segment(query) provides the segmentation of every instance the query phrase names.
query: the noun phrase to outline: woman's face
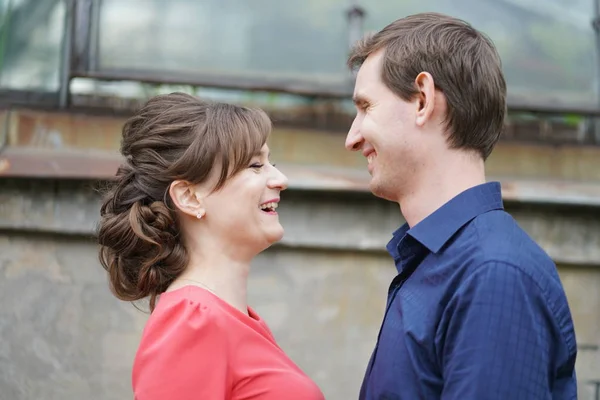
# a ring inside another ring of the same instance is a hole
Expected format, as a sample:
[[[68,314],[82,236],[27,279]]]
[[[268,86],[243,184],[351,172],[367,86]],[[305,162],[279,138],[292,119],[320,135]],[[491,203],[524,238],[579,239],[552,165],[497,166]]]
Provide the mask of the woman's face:
[[[253,157],[247,168],[228,179],[222,188],[204,196],[198,192],[205,213],[201,221],[208,230],[211,235],[215,235],[233,246],[251,247],[258,253],[281,239],[284,233],[284,229],[280,223],[276,209],[280,200],[280,192],[287,188],[287,179],[269,160],[269,147],[265,144],[257,155]]]

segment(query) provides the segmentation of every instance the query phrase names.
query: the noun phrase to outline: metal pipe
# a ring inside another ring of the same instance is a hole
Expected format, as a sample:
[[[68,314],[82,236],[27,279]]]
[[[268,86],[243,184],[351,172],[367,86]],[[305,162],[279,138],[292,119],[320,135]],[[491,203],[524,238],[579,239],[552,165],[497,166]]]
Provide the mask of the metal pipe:
[[[8,138],[10,123],[11,111],[10,107],[9,109],[6,109],[2,126],[2,131],[0,134],[0,155],[4,149],[8,146]],[[0,166],[0,171],[2,168],[2,166]]]
[[[102,4],[101,0],[91,0],[90,25],[90,30],[89,45],[87,55],[87,71],[97,71],[99,68],[99,54],[100,20],[100,11]]]
[[[62,53],[60,77],[59,98],[59,105],[62,109],[68,107],[69,98],[71,74],[73,39],[75,8],[75,0],[64,0],[66,9],[65,11],[64,28],[62,48]]]
[[[596,94],[599,107],[600,105],[600,0],[594,0],[594,18],[592,22],[592,25],[595,32],[596,46],[597,65],[596,66],[597,70],[596,79],[597,92]]]
[[[318,97],[343,99],[351,96],[351,87],[346,83],[320,83],[307,80],[295,80],[287,78],[261,78],[203,73],[184,73],[176,71],[162,71],[119,69],[101,69],[97,71],[91,70],[85,71],[73,71],[73,76],[107,81],[133,81],[154,84],[168,84],[198,86],[203,86],[224,89],[259,91],[269,91]]]
[[[9,0],[5,5],[6,9],[4,13],[4,18],[0,22],[0,82],[2,82],[2,74],[7,54],[8,54],[7,47],[9,39],[11,19],[13,8],[13,0]]]
[[[349,43],[349,48],[351,49],[357,41],[361,39],[363,35],[363,28],[364,18],[366,14],[364,8],[359,5],[357,1],[351,1],[351,5],[347,12],[348,29]]]
[[[596,83],[597,91],[596,95],[598,104],[600,107],[600,0],[594,0],[594,17],[592,22],[592,26],[595,32],[596,52],[597,65],[596,66]],[[595,138],[596,143],[600,141],[600,120],[597,118],[591,120],[591,124]]]
[[[92,0],[75,0],[75,11],[73,25],[74,29],[73,46],[73,50],[72,61],[73,59],[72,69],[79,70],[87,70],[89,67],[89,53],[91,37],[92,22]]]
[[[342,100],[350,99],[352,94],[352,84],[348,80],[344,83],[317,83],[306,80],[300,80],[294,81],[289,79],[257,78],[208,74],[186,74],[174,71],[151,71],[112,69],[111,70],[89,71],[72,71],[72,77],[78,77],[94,79],[101,81],[133,81],[154,84],[174,84],[209,87],[223,89],[276,92],[327,99]],[[519,98],[508,96],[508,111],[515,112],[552,115],[571,114],[586,116],[600,116],[600,108],[593,103],[588,106],[583,104],[579,105],[535,102],[523,100]]]

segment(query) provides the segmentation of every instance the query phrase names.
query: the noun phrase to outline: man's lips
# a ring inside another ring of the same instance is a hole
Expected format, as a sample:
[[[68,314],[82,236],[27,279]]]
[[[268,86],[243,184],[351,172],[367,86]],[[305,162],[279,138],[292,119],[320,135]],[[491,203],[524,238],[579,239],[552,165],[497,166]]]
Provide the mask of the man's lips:
[[[369,149],[371,150],[367,150],[363,151],[363,156],[367,159],[368,165],[368,169],[369,173],[372,173],[373,169],[373,161],[374,161],[376,157],[376,153],[374,149]]]

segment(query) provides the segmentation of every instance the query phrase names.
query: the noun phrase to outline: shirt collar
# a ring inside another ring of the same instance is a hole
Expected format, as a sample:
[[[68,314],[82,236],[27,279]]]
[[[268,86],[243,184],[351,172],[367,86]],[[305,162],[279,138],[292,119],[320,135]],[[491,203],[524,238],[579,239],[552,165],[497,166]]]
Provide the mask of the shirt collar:
[[[388,252],[396,262],[400,257],[400,250],[399,248],[401,243],[409,228],[408,224],[405,223],[398,229],[394,232],[391,240],[387,243],[386,248]]]
[[[393,233],[393,237],[388,243],[386,247],[388,251],[395,260],[400,259],[400,246],[405,235],[409,235],[420,243],[433,253],[437,253],[459,229],[471,220],[481,214],[494,210],[503,209],[503,203],[501,193],[501,186],[499,182],[489,182],[469,189],[456,196],[412,228],[405,224]]]
[[[437,253],[460,228],[477,216],[490,211],[495,210],[503,209],[503,204],[501,192],[501,186],[499,182],[490,182],[470,188],[456,196],[412,228],[405,232],[418,241],[432,252]]]

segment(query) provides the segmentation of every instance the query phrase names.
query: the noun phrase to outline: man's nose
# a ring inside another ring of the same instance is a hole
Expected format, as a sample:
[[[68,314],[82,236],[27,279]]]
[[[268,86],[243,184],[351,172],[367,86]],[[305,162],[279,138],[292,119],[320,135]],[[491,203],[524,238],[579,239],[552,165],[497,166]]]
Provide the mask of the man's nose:
[[[349,151],[356,151],[360,150],[363,144],[364,140],[360,132],[360,127],[355,118],[355,120],[350,128],[346,138],[345,144],[345,148]]]

